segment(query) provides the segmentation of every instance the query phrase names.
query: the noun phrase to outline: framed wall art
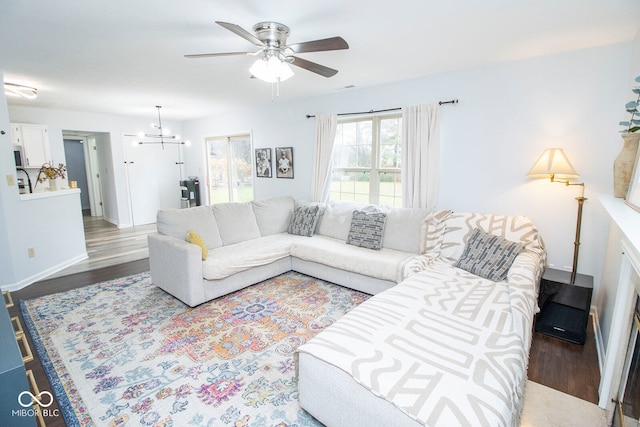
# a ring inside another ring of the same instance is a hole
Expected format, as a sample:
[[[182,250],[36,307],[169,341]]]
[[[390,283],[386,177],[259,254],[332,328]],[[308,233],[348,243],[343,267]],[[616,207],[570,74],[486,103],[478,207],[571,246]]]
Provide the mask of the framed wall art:
[[[271,148],[262,148],[260,149],[255,149],[256,175],[258,177],[263,177],[272,178],[272,165]]]
[[[277,170],[276,177],[279,178],[294,178],[293,147],[281,147],[275,149],[276,163]]]

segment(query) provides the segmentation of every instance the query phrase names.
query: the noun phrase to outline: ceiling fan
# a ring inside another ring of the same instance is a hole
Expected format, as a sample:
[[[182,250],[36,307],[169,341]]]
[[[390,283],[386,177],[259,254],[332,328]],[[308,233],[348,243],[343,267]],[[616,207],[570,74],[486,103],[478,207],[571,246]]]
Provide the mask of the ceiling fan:
[[[333,76],[339,71],[320,64],[306,60],[294,55],[303,53],[349,49],[348,43],[342,37],[335,37],[287,45],[287,39],[291,30],[285,25],[275,22],[260,22],[253,26],[254,35],[236,24],[216,21],[217,24],[252,43],[260,50],[254,51],[196,54],[184,55],[188,58],[196,58],[241,55],[250,55],[259,57],[250,70],[254,76],[266,81],[273,82],[284,80],[294,74],[287,65],[291,64],[328,78]]]

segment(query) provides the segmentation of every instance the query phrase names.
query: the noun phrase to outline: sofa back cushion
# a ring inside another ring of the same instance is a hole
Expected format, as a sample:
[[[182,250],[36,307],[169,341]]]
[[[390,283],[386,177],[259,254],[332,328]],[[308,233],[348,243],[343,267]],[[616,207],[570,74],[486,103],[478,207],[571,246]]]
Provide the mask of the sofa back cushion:
[[[253,200],[251,204],[260,232],[261,236],[265,236],[275,234],[287,232],[295,206],[295,202],[292,197],[286,196],[284,197],[278,197],[262,200]]]
[[[452,211],[448,209],[434,211],[427,216],[421,224],[420,235],[420,245],[419,254],[426,254],[431,257],[435,257],[439,256],[442,244],[443,236],[446,224],[446,220]]]
[[[261,237],[255,214],[250,203],[223,203],[213,205],[213,213],[219,229],[223,244],[227,245]]]
[[[348,237],[352,220],[353,210],[372,212],[376,210],[376,206],[343,201],[328,201],[325,206],[324,213],[319,220],[319,223],[316,230],[317,234],[335,238],[346,241]]]
[[[544,244],[538,230],[529,218],[525,216],[515,216],[469,213],[454,213],[449,214],[446,219],[439,256],[450,262],[454,263],[461,257],[466,244],[474,229],[478,228],[484,232],[498,236],[511,241],[523,244],[526,250],[532,251],[539,255],[541,260],[545,259]]]
[[[420,234],[421,226],[426,217],[434,211],[432,209],[414,208],[399,208],[379,207],[380,211],[386,213],[386,221],[384,234],[382,243],[382,247],[407,252],[418,253],[420,246]]]
[[[212,249],[222,246],[223,243],[218,225],[214,217],[211,206],[200,206],[196,207],[183,209],[162,209],[157,212],[157,229],[159,233],[183,240],[185,239],[189,230],[195,231],[202,239],[207,248]]]

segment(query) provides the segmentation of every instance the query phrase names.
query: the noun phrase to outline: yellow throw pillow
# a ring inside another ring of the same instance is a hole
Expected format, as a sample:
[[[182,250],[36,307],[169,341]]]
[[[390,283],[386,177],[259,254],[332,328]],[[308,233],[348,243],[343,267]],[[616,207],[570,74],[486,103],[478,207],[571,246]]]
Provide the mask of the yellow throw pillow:
[[[206,260],[207,256],[207,248],[199,234],[192,230],[188,230],[186,237],[186,241],[190,243],[198,245],[201,248],[202,252],[202,260]]]

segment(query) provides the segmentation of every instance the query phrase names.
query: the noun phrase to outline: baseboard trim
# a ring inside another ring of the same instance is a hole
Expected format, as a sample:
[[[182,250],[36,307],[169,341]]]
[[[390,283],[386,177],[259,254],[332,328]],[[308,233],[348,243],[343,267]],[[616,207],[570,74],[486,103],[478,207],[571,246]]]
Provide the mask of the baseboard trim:
[[[86,259],[89,257],[86,251],[85,252],[64,262],[37,273],[15,283],[1,286],[1,291],[7,291],[14,292],[41,280],[55,273]]]

